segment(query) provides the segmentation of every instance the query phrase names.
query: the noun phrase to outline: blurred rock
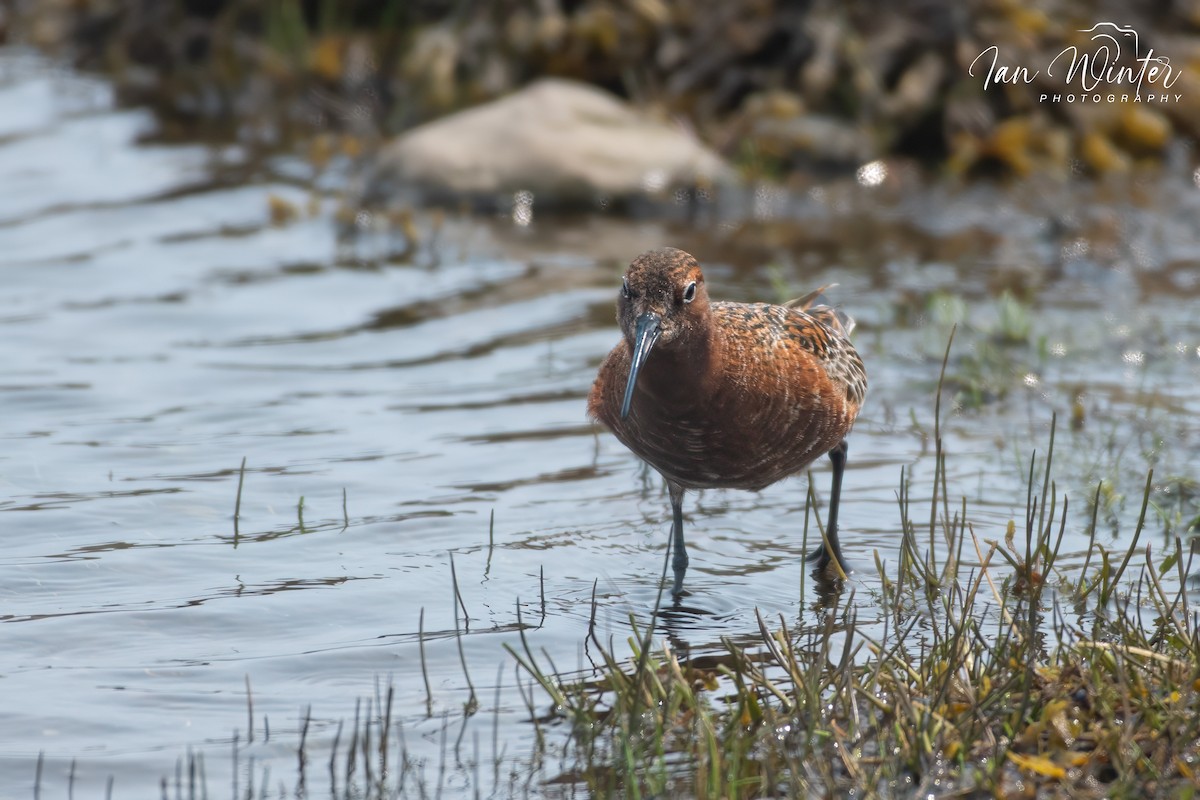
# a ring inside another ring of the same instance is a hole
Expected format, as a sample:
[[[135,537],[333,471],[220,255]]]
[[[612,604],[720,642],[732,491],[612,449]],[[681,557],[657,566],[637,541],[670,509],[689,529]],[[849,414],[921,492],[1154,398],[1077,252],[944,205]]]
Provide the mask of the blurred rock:
[[[918,116],[937,103],[937,95],[945,81],[946,68],[941,58],[933,52],[925,52],[903,71],[893,92],[883,100],[882,106],[886,114],[893,117],[910,118]]]
[[[509,96],[435,120],[407,132],[383,148],[361,198],[367,204],[385,204],[397,193],[415,189],[431,200],[501,201],[518,191],[531,192],[539,205],[591,205],[599,198],[618,199],[729,180],[732,172],[720,157],[679,130],[641,114],[617,98],[593,86],[561,79],[543,79]]]
[[[788,159],[793,166],[820,164],[825,165],[856,165],[876,157],[878,153],[868,134],[851,124],[831,116],[818,114],[807,114],[789,118],[765,116],[752,122],[749,129],[749,138],[762,152]]]
[[[1125,148],[1136,153],[1158,153],[1168,144],[1171,134],[1171,126],[1169,120],[1160,112],[1151,108],[1135,106],[1127,106],[1121,109],[1118,126],[1118,135]]]
[[[1131,159],[1105,135],[1094,130],[1083,135],[1080,145],[1080,155],[1088,166],[1097,173],[1101,174],[1112,173],[1124,173],[1129,171],[1131,167]]]

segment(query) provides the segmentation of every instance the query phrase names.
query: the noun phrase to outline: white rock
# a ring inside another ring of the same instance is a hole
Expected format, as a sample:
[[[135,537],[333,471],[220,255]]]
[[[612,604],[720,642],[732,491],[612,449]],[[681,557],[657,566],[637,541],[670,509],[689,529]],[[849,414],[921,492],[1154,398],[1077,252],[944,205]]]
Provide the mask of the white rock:
[[[426,123],[398,137],[383,149],[367,188],[367,201],[387,201],[392,194],[414,189],[442,198],[500,199],[519,191],[532,192],[538,203],[590,203],[601,197],[616,198],[731,179],[731,170],[719,156],[679,130],[647,117],[614,96],[593,86],[563,79],[542,79],[506,97]]]

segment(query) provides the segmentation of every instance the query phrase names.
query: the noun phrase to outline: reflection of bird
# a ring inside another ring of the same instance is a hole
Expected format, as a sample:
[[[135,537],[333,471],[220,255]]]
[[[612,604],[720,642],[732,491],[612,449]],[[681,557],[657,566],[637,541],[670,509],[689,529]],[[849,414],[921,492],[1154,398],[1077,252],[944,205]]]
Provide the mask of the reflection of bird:
[[[805,310],[775,305],[709,301],[700,267],[689,253],[668,248],[642,254],[629,265],[618,300],[618,320],[624,337],[603,362],[589,397],[588,412],[612,431],[620,441],[664,476],[669,490],[673,515],[675,594],[680,594],[688,560],[683,539],[682,500],[685,489],[733,488],[757,490],[800,472],[827,452],[834,466],[826,542],[814,555],[820,569],[841,558],[837,535],[837,521],[847,436],[864,399],[867,377],[861,360],[847,337],[854,322],[830,307],[809,305]]]

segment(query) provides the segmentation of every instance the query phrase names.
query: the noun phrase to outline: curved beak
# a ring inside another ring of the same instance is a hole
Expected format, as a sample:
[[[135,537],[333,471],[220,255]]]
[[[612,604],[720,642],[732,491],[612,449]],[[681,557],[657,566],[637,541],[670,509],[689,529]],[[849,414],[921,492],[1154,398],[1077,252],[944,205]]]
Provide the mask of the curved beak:
[[[636,323],[635,336],[631,365],[620,413],[620,417],[624,419],[628,417],[635,385],[640,371],[649,353],[661,334],[661,318],[657,313],[647,312],[639,316]]]

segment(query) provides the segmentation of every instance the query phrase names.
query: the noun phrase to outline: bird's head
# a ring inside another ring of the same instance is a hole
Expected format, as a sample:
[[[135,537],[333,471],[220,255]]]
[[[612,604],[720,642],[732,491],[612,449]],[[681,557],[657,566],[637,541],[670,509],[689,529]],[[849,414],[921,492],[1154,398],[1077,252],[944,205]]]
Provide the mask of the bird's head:
[[[618,322],[632,352],[631,365],[621,410],[622,419],[628,416],[637,379],[653,348],[668,349],[680,348],[702,331],[707,322],[709,301],[701,269],[694,257],[678,249],[664,248],[644,253],[633,260],[624,276],[618,301]]]

